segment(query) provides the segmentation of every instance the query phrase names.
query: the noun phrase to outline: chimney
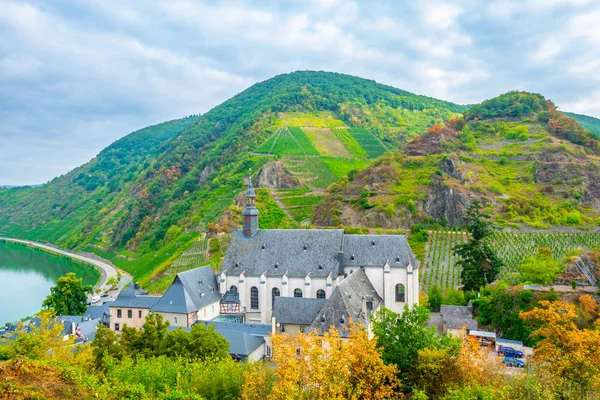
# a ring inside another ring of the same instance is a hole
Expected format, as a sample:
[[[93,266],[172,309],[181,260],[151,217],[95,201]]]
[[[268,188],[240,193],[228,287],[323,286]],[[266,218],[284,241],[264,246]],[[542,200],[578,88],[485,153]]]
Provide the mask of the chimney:
[[[136,291],[140,289],[140,285],[139,282],[135,282],[137,283],[134,283],[134,290],[136,290]]]

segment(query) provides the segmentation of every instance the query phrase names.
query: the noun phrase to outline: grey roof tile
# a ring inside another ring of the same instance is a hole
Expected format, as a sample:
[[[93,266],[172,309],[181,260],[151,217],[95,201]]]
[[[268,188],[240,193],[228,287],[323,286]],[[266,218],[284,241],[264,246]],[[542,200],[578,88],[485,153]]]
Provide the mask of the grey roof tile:
[[[382,266],[389,262],[390,267],[400,267],[404,268],[410,263],[414,268],[418,268],[419,262],[414,255],[404,235],[356,235],[344,235],[343,252],[343,262],[344,266]]]
[[[342,336],[348,336],[349,319],[356,323],[360,323],[367,325],[369,321],[363,312],[363,299],[371,298],[373,303],[372,310],[377,310],[382,303],[382,299],[378,294],[363,269],[359,268],[337,285],[327,303],[316,316],[311,325],[311,330],[316,329],[319,334],[329,331],[331,325],[337,328]]]
[[[304,277],[310,273],[312,277],[327,277],[331,272],[332,278],[337,277],[339,267],[338,253],[341,249],[343,230],[335,229],[330,230],[318,229],[298,230],[259,230],[252,238],[246,238],[241,230],[235,231],[223,262],[221,271],[227,274],[237,275],[244,271],[247,276],[259,276],[265,272],[269,276],[283,276],[286,272],[288,276]]]
[[[265,343],[265,337],[268,337],[271,331],[271,325],[253,324],[246,324],[210,321],[199,321],[196,323],[202,323],[208,326],[214,326],[216,332],[224,336],[230,345],[229,354],[245,357],[250,354]]]
[[[220,297],[215,274],[210,266],[205,266],[177,274],[172,284],[162,297],[152,309],[153,311],[175,313],[188,314],[220,300]]]
[[[114,302],[108,303],[110,308],[120,307],[121,308],[143,308],[150,309],[158,302],[161,297],[159,296],[137,295],[136,294],[132,285],[130,285],[122,291]]]
[[[275,297],[273,308],[273,316],[278,323],[285,324],[307,325],[311,325],[314,319],[321,309],[327,304],[328,300],[326,299],[301,298],[289,297]]]

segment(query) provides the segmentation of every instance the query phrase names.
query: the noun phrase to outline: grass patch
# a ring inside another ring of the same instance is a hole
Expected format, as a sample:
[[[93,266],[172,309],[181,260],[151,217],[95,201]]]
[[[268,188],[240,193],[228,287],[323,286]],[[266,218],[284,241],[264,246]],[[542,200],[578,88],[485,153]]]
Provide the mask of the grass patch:
[[[349,172],[353,170],[359,171],[366,168],[371,164],[365,160],[355,159],[333,158],[322,158],[323,161],[338,179],[348,175]]]

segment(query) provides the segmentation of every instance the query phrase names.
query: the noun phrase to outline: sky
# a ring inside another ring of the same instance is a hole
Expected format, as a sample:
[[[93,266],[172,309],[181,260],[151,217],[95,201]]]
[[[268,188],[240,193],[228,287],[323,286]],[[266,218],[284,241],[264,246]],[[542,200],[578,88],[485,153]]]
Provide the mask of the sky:
[[[463,104],[476,103],[510,90],[525,90],[541,93],[555,102],[560,109],[600,117],[600,2],[595,0],[409,1],[400,0],[212,1],[172,0],[167,1],[89,0],[18,1],[0,0],[0,185],[42,184],[90,160],[111,142],[135,130],[163,121],[205,112],[253,84],[280,74],[300,70],[324,70],[356,75],[417,93]]]

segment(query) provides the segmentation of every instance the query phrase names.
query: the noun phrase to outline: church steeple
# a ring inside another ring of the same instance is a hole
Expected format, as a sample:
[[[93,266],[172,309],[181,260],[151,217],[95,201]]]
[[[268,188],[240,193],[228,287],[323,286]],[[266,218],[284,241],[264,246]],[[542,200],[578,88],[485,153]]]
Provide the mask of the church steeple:
[[[258,231],[258,220],[259,212],[256,206],[256,194],[254,190],[252,185],[251,176],[249,178],[248,188],[245,194],[246,200],[246,204],[245,208],[242,213],[243,223],[243,233],[246,238],[250,238],[254,236]]]

